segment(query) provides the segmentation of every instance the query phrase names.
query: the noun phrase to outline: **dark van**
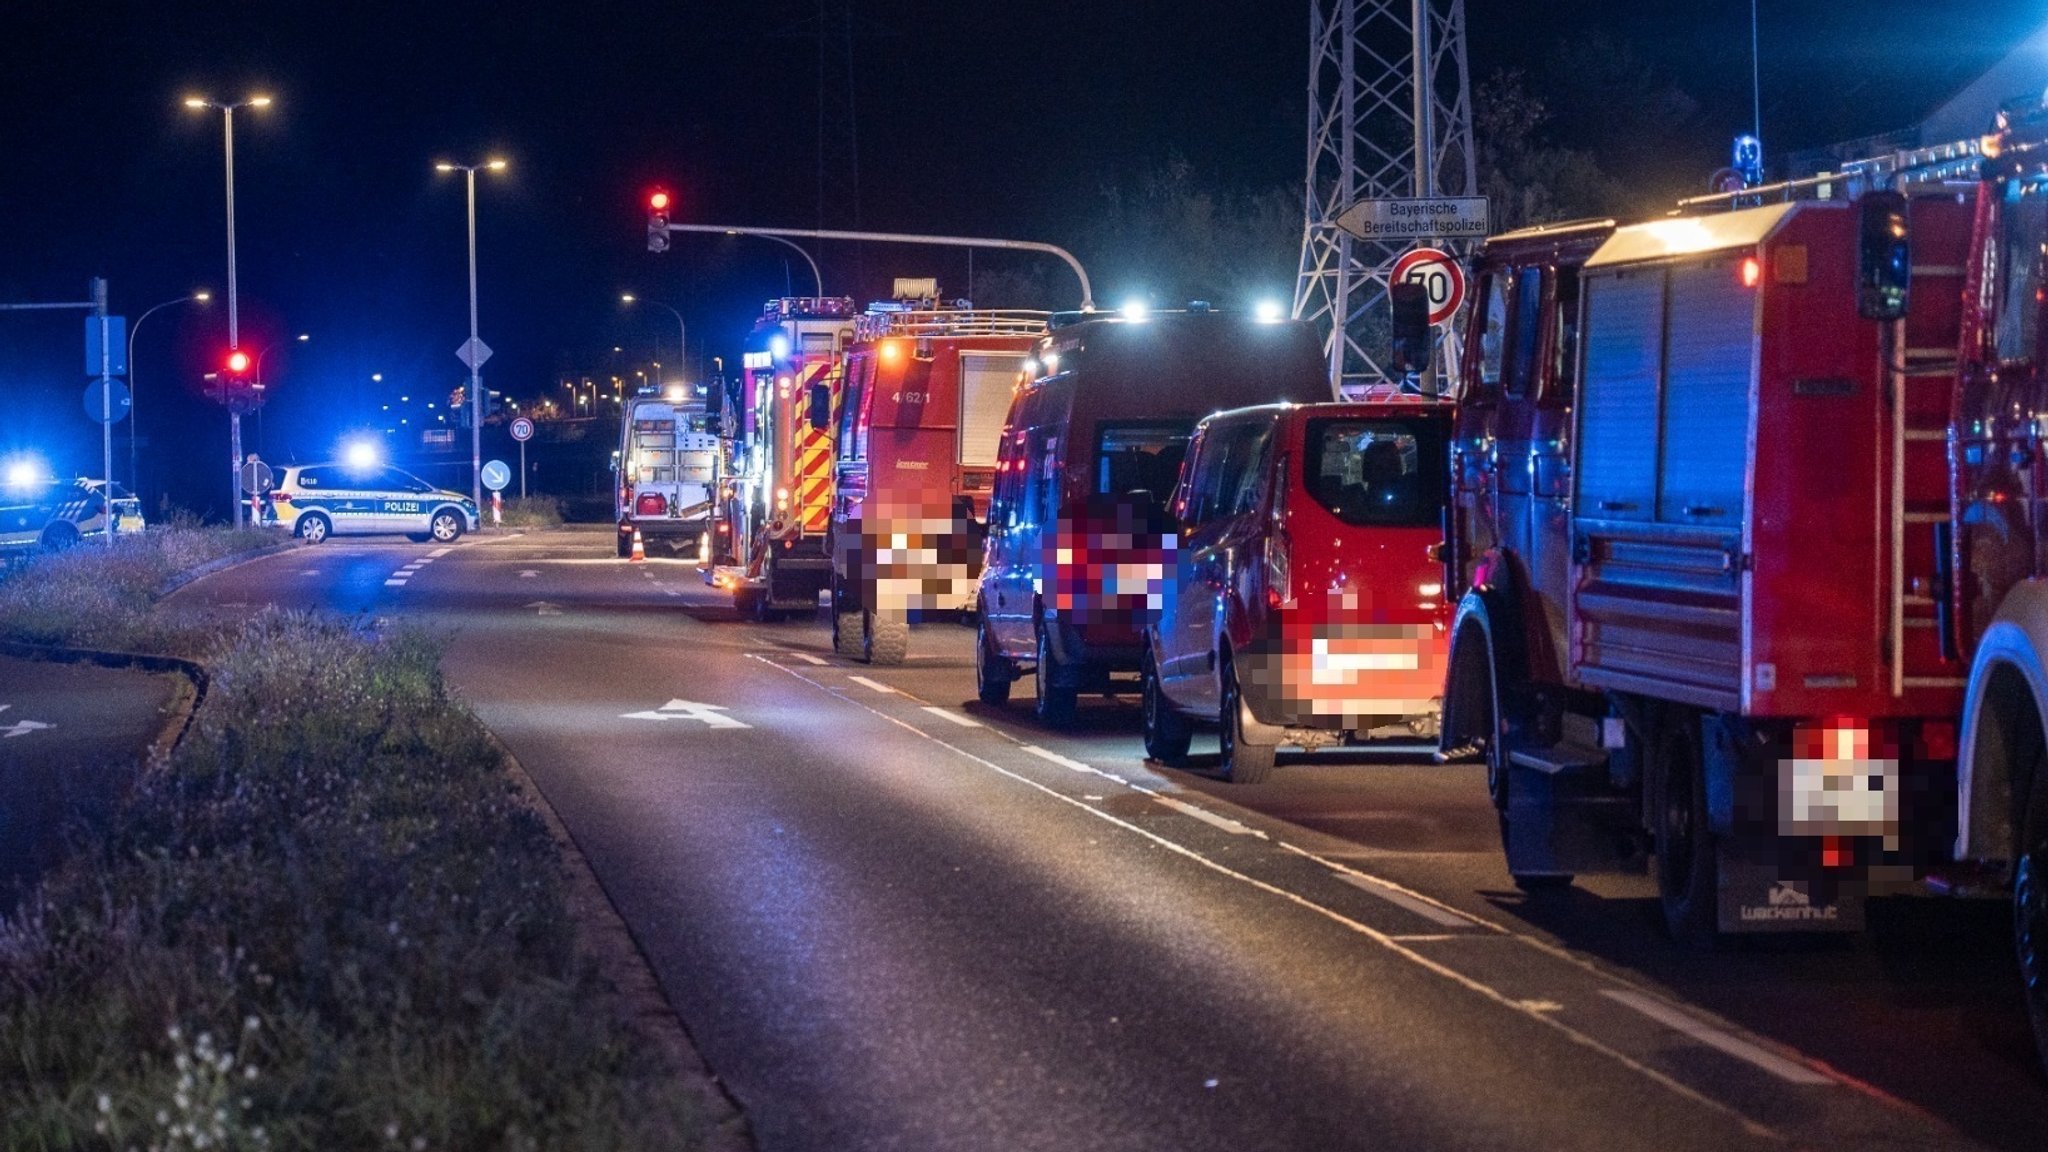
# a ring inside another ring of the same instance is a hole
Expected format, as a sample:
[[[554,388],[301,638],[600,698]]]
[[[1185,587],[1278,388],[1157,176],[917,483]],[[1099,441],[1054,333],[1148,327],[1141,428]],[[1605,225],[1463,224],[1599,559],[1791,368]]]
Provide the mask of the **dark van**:
[[[1111,674],[1138,671],[1149,614],[1158,612],[1177,541],[1166,506],[1197,421],[1216,411],[1278,401],[1312,402],[1330,399],[1328,369],[1318,340],[1309,325],[1291,321],[1258,321],[1240,314],[1194,310],[1133,317],[1095,317],[1057,327],[1035,345],[1013,399],[999,448],[984,564],[976,605],[980,620],[976,662],[978,696],[987,704],[1006,702],[1014,680],[1033,675],[1038,718],[1056,726],[1071,721],[1079,691],[1112,691]]]
[[[1436,738],[1445,672],[1449,617],[1440,561],[1449,476],[1450,403],[1406,397],[1375,402],[1264,406],[1215,415],[1200,424],[1170,507],[1181,526],[1177,556],[1141,671],[1146,751],[1154,759],[1173,765],[1186,755],[1195,719],[1219,724],[1223,775],[1234,782],[1255,783],[1270,773],[1278,747]]]

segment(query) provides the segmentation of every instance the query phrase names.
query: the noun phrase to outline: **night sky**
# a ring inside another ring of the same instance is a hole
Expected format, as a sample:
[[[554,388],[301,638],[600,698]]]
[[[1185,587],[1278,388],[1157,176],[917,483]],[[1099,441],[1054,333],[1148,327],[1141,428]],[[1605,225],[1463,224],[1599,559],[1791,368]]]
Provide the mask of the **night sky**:
[[[643,194],[658,183],[677,195],[676,221],[818,226],[817,0],[701,3],[92,3],[9,0],[0,17],[0,302],[83,299],[90,276],[108,277],[115,311],[126,316],[205,286],[216,302],[160,310],[140,332],[136,366],[148,495],[221,514],[227,419],[194,393],[226,342],[221,116],[182,107],[188,93],[230,101],[260,90],[276,104],[235,117],[242,344],[252,352],[303,330],[312,340],[269,353],[262,449],[269,460],[328,456],[344,432],[402,391],[442,399],[464,376],[453,351],[467,335],[462,178],[436,175],[433,162],[504,155],[512,170],[479,179],[482,335],[497,351],[485,379],[516,397],[548,391],[562,370],[602,368],[612,345],[673,359],[676,324],[665,310],[621,308],[616,296],[630,290],[681,308],[690,323],[691,355],[733,353],[761,301],[809,278],[769,241],[681,236],[664,256],[645,252]],[[1101,190],[1180,156],[1217,188],[1261,188],[1302,178],[1308,0],[1185,0],[1179,3],[856,3],[852,62],[861,227],[1075,242]],[[1771,154],[1909,125],[2048,17],[2048,6],[1975,0],[1881,0],[1861,5],[1764,0],[1764,133]],[[1586,0],[1467,0],[1473,75],[1516,66],[1535,76],[1559,38],[1603,29],[1699,103],[1690,134],[1663,149],[1673,172],[1707,172],[1750,118],[1748,0],[1708,0],[1683,6]],[[0,457],[33,448],[61,473],[98,472],[98,435],[81,410],[80,314],[0,313]],[[939,275],[951,294],[965,289],[960,254],[818,248],[830,291],[872,297],[895,275]],[[826,227],[855,224],[843,193],[823,213]]]

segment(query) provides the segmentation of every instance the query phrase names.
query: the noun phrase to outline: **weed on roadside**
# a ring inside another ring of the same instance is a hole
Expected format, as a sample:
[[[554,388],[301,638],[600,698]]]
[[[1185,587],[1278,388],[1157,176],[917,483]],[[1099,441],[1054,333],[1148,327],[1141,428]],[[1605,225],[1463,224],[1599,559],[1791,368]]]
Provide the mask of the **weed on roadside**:
[[[268,609],[223,634],[207,656],[212,688],[191,732],[167,765],[145,772],[103,838],[52,876],[0,931],[0,1148],[678,1148],[697,1144],[695,1120],[673,1077],[649,1065],[581,951],[566,909],[560,857],[541,820],[518,798],[480,724],[447,697],[433,641],[408,630],[380,636],[332,619]]]

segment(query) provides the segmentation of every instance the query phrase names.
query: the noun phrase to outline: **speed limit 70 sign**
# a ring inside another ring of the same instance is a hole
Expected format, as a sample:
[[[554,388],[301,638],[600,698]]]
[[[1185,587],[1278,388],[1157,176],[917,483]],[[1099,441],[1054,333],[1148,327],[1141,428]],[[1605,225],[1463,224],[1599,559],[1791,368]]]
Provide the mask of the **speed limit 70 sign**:
[[[1432,325],[1442,324],[1452,316],[1462,304],[1466,293],[1466,278],[1455,258],[1440,249],[1423,247],[1410,250],[1397,259],[1389,276],[1389,283],[1407,283],[1420,285],[1425,291],[1430,308],[1429,321]]]

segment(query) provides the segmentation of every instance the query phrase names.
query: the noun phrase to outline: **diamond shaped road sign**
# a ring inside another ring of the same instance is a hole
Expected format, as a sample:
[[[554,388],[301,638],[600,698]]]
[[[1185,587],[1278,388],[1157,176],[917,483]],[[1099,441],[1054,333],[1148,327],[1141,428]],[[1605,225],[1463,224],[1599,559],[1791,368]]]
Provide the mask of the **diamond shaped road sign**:
[[[455,352],[458,358],[473,371],[477,370],[492,356],[492,351],[479,337],[471,337]]]

